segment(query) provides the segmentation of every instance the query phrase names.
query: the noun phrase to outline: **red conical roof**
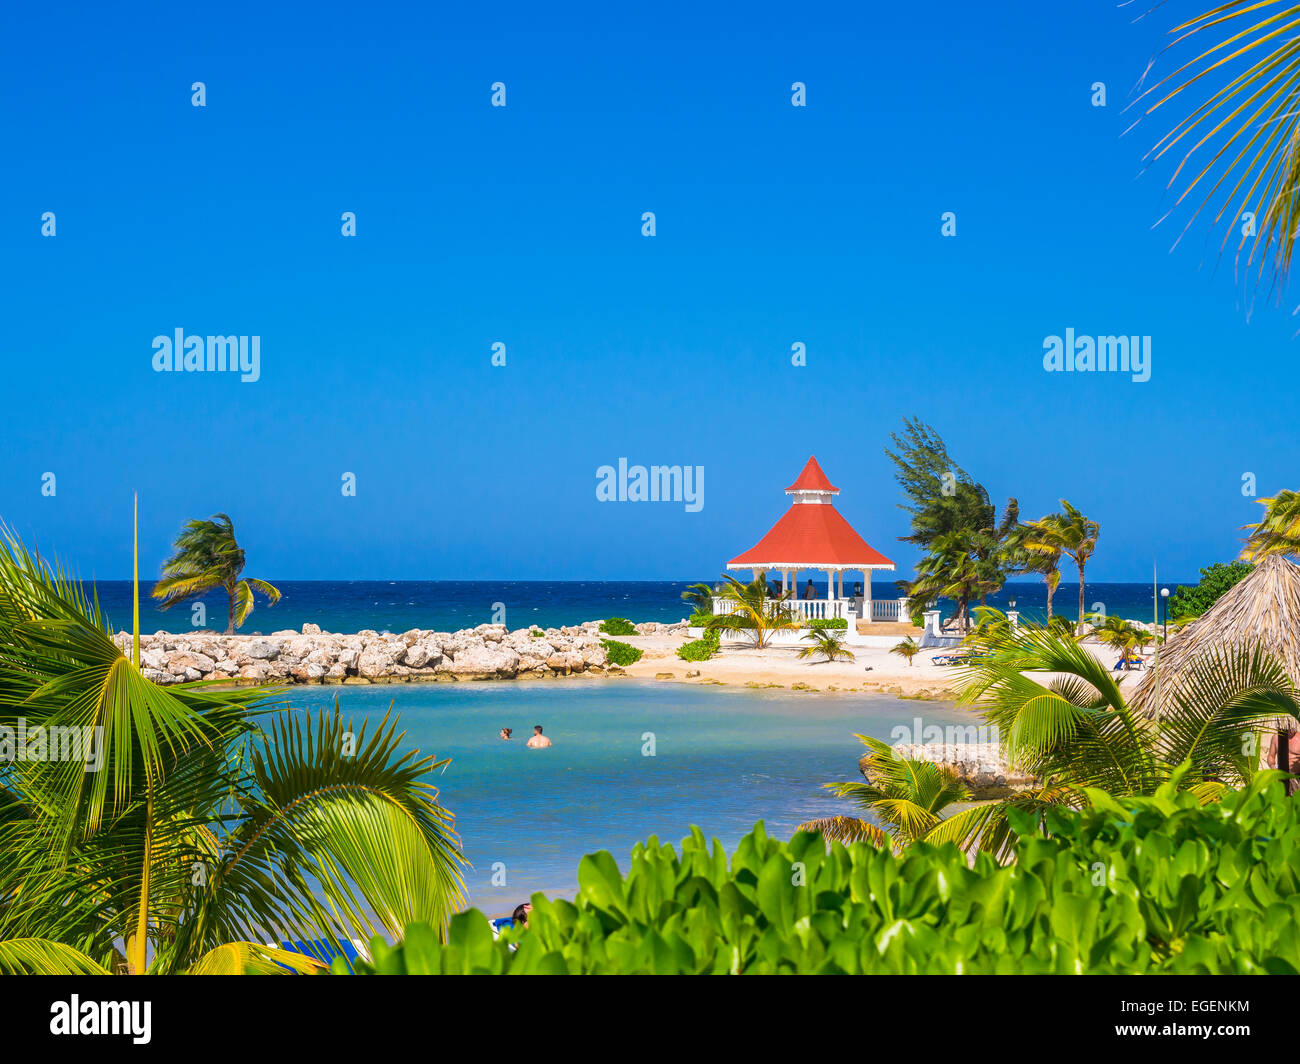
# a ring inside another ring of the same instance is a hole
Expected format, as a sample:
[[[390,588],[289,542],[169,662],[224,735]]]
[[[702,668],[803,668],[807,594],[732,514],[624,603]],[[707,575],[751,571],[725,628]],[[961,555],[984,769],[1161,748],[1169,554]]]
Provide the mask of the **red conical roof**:
[[[787,493],[799,491],[825,492],[837,494],[840,490],[831,484],[829,480],[814,457],[810,458],[794,483],[786,489]]]
[[[814,569],[819,568],[894,569],[894,563],[864,541],[827,498],[825,501],[795,502],[772,528],[754,547],[729,561],[728,569]],[[787,492],[838,493],[814,458],[810,458],[799,477]]]

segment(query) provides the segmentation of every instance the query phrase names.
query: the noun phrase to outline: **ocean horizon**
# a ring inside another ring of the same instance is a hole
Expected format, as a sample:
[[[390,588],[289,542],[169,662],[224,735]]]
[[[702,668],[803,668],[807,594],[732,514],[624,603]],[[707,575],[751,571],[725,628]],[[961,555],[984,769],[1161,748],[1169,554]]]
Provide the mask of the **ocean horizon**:
[[[508,628],[557,627],[617,616],[637,622],[677,622],[689,616],[690,609],[680,596],[691,584],[713,580],[647,581],[269,581],[280,589],[283,598],[271,608],[259,594],[254,611],[239,631],[243,634],[262,634],[316,624],[326,631],[352,633],[364,630],[402,632],[414,629],[453,631],[489,623],[504,623]],[[163,611],[149,595],[154,583],[141,581],[141,631],[225,630],[227,607],[223,591]],[[1152,620],[1153,590],[1151,583],[1088,582],[1085,586],[1085,608],[1091,612],[1098,604],[1108,614],[1143,621]],[[1046,614],[1046,593],[1043,581],[1015,581],[988,597],[987,605],[1005,611],[1014,603],[1024,619],[1041,620]],[[132,581],[100,581],[94,584],[102,609],[116,630],[128,630],[132,623]],[[1078,613],[1078,584],[1062,582],[1053,599],[1054,612],[1071,617]],[[901,597],[894,581],[872,581],[873,598]],[[956,612],[956,603],[941,599],[940,607],[945,620]],[[1163,582],[1173,592],[1180,584]]]

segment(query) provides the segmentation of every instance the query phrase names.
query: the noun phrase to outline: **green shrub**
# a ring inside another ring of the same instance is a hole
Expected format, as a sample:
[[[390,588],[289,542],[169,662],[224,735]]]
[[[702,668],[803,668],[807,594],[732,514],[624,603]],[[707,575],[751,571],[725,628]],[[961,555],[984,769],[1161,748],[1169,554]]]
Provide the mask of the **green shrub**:
[[[606,650],[609,663],[624,666],[634,663],[642,658],[643,650],[619,641],[606,639],[600,641]]]
[[[1163,786],[1155,797],[1114,800],[1097,792],[1089,809],[1049,811],[1045,836],[1029,814],[1016,813],[1016,862],[1002,866],[982,852],[971,867],[956,846],[918,844],[899,856],[865,842],[827,847],[820,835],[798,833],[789,843],[770,838],[760,823],[738,845],[731,859],[695,827],[679,852],[653,838],[634,847],[626,876],[606,851],[582,858],[574,902],[533,895],[528,930],[507,930],[495,941],[486,918],[475,909],[453,917],[445,946],[418,924],[396,948],[374,940],[373,963],[357,963],[358,971],[453,973],[1295,973],[1300,970],[1300,815],[1271,772],[1246,789],[1202,807],[1193,795]]]
[[[718,650],[720,641],[720,634],[715,630],[706,633],[703,638],[691,641],[678,648],[676,652],[677,656],[685,661],[694,662],[709,660]]]
[[[1234,561],[1229,563],[1216,563],[1200,569],[1200,582],[1194,586],[1178,586],[1170,596],[1167,603],[1168,617],[1172,620],[1198,616],[1206,611],[1225,593],[1248,575],[1254,567],[1250,562]]]
[[[618,617],[611,617],[601,623],[599,630],[603,633],[611,635],[637,635],[635,626],[629,619]]]
[[[847,630],[848,626],[848,621],[844,618],[832,618],[830,619],[816,619],[805,622],[804,628],[814,630]]]
[[[693,612],[688,620],[688,627],[706,627],[711,621],[714,615],[711,613]]]
[[[530,633],[532,638],[536,639],[539,638],[543,638],[545,634],[544,632],[538,629],[532,629]]]

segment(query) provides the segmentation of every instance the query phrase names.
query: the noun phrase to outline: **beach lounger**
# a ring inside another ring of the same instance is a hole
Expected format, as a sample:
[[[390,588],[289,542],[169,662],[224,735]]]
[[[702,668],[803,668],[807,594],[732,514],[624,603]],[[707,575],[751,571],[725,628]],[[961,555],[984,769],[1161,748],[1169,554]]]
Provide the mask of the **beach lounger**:
[[[360,957],[369,959],[369,955],[363,943],[357,940],[340,942],[341,954],[326,939],[309,940],[283,941],[278,947],[284,950],[309,956],[328,966],[338,956],[342,956],[349,972],[353,971],[353,962]],[[268,946],[275,946],[275,943],[267,943]]]

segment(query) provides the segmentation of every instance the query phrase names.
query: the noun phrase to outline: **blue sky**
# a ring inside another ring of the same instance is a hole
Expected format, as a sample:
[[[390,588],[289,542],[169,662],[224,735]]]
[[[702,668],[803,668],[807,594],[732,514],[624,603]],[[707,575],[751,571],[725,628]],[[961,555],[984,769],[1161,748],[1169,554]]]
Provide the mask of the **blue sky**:
[[[705,5],[294,5],[10,5],[0,51],[6,164],[0,172],[0,276],[6,384],[0,515],[25,538],[100,579],[130,575],[130,493],[141,491],[143,570],[153,574],[184,519],[228,511],[258,573],[273,578],[709,578],[761,536],[785,508],[785,488],[813,452],[841,491],[840,510],[906,573],[915,557],[883,445],[908,414],[929,421],[990,493],[1037,517],[1065,496],[1103,525],[1089,576],[1099,580],[1191,579],[1199,566],[1230,558],[1258,507],[1240,491],[1244,472],[1256,474],[1260,496],[1295,485],[1294,322],[1289,306],[1262,302],[1253,313],[1203,225],[1173,254],[1165,170],[1142,174],[1142,153],[1166,128],[1157,119],[1124,136],[1128,94],[1169,27],[1196,7],[1173,2],[1140,22],[1114,3],[972,5],[941,0],[924,10],[854,4],[746,5],[727,14]],[[1043,372],[1043,338],[1066,331],[1151,335],[1152,379]],[[174,331],[261,336],[261,380],[153,371],[151,340]],[[597,502],[595,470],[618,461],[704,466],[705,506]],[[340,236],[341,212],[357,213],[357,237]],[[807,83],[807,108],[790,106],[792,82]],[[957,213],[957,237],[940,236],[942,212]],[[506,83],[507,107],[489,106],[494,81]],[[1107,84],[1108,107],[1090,105],[1093,82]],[[207,107],[191,107],[192,82],[206,83]],[[41,237],[43,211],[56,212],[57,236]],[[642,212],[656,213],[657,235],[641,236]],[[792,343],[806,344],[807,366],[791,366]],[[56,473],[57,495],[41,495],[42,473]],[[356,497],[340,493],[343,472],[356,473]],[[490,365],[496,341],[506,344],[506,366]]]

